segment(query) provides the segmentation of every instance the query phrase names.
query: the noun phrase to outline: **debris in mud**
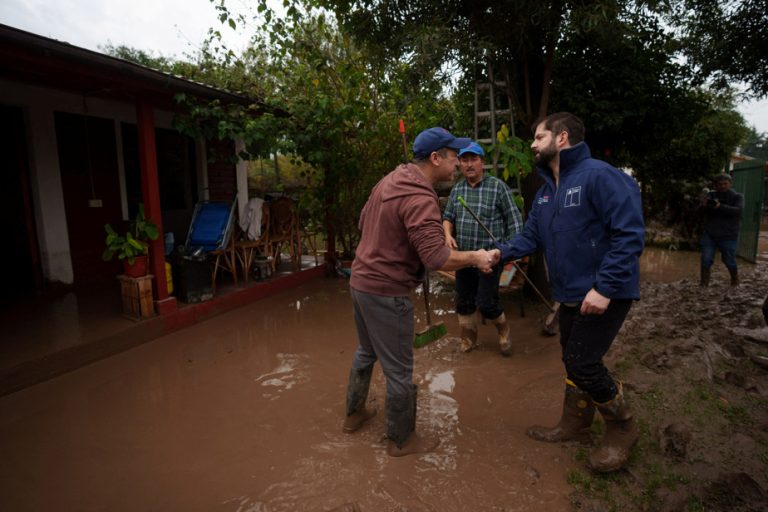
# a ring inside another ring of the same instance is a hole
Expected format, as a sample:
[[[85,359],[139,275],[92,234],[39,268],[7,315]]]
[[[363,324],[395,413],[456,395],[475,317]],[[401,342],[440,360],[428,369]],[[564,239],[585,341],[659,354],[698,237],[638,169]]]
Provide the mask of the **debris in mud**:
[[[692,438],[692,434],[688,426],[680,423],[671,423],[659,429],[657,436],[659,440],[659,444],[665,454],[671,455],[675,457],[686,458],[688,446]]]
[[[627,471],[605,476],[583,472],[568,478],[579,491],[571,497],[574,510],[671,511],[705,510],[719,512],[768,510],[768,395],[768,328],[762,324],[762,310],[768,271],[761,265],[739,267],[744,279],[739,287],[728,287],[724,269],[714,269],[713,285],[707,288],[686,280],[669,283],[642,283],[642,299],[634,305],[606,360],[616,377],[625,382],[629,399],[641,427],[642,436],[632,453]],[[572,449],[576,460],[580,457],[578,449]]]
[[[766,504],[766,493],[756,481],[748,474],[742,472],[738,473],[727,473],[720,476],[717,480],[710,488],[707,494],[712,500],[723,507],[740,507],[740,510],[759,511],[764,511]]]

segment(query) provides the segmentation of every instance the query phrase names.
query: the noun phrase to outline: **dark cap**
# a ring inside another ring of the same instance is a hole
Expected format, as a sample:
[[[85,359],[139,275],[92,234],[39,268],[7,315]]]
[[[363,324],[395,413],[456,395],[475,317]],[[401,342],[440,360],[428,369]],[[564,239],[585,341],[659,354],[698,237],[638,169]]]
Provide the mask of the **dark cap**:
[[[725,181],[732,182],[732,178],[730,175],[726,174],[720,174],[716,176],[715,177],[713,181],[716,183],[721,181]]]
[[[419,133],[415,139],[413,145],[413,149],[414,157],[421,159],[428,157],[433,152],[438,151],[443,148],[449,148],[457,151],[469,145],[472,141],[468,138],[457,138],[445,129],[440,127],[433,127]]]

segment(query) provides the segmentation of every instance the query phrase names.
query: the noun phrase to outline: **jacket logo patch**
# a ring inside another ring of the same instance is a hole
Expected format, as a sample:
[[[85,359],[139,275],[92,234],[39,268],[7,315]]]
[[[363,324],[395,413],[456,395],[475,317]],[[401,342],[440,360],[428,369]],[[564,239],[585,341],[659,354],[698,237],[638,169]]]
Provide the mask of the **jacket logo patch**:
[[[564,207],[568,207],[579,206],[580,202],[581,186],[578,186],[567,189],[564,202]]]
[[[537,202],[539,204],[548,203],[550,199],[550,197],[548,196],[543,196],[539,198]]]

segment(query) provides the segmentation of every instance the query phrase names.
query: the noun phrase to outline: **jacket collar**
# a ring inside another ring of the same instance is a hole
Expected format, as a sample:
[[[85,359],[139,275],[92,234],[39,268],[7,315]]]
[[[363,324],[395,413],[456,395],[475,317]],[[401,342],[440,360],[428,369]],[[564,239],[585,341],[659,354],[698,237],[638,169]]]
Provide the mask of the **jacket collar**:
[[[560,163],[560,174],[561,178],[566,173],[582,161],[591,158],[591,153],[589,148],[586,143],[582,141],[574,146],[561,150],[559,155]],[[537,167],[538,173],[554,186],[554,179],[552,171],[549,168]]]

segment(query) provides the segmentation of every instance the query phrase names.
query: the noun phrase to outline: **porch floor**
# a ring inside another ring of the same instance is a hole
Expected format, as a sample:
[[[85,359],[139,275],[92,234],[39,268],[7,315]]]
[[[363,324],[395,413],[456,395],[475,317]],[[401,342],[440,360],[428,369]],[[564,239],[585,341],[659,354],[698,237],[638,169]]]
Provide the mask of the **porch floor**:
[[[278,270],[269,280],[241,282],[236,287],[228,275],[218,280],[215,297],[209,301],[193,304],[178,302],[178,310],[166,316],[157,316],[139,321],[123,316],[118,282],[105,282],[47,291],[37,296],[23,298],[0,309],[0,324],[2,328],[0,347],[0,396],[16,391],[96,361],[164,335],[324,275],[325,267],[322,261],[317,266],[314,256],[302,256],[301,269],[296,269],[287,261],[282,261]]]

